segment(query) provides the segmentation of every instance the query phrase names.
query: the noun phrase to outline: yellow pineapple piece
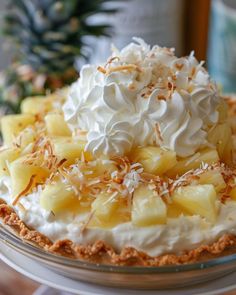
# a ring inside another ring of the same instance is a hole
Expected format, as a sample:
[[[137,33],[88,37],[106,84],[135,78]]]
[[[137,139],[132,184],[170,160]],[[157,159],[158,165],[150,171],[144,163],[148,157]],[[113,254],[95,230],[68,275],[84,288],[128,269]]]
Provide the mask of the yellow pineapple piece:
[[[37,135],[35,129],[31,127],[28,127],[21,131],[17,137],[14,142],[22,149],[22,154],[31,152],[32,148],[32,144],[36,141]],[[31,147],[30,145],[31,143]]]
[[[24,129],[29,125],[31,125],[35,123],[35,116],[31,114],[19,114],[15,115],[10,115],[4,116],[1,120],[1,128],[4,144],[9,145],[11,145],[12,142],[17,135]]]
[[[132,161],[136,162],[141,163],[144,169],[144,171],[152,174],[161,175],[174,166],[175,166],[176,162],[176,156],[175,152],[167,150],[162,149],[158,147],[150,146],[146,147],[141,147],[134,150],[130,156],[132,160]]]
[[[154,192],[144,185],[141,185],[134,191],[132,209],[131,216],[132,222],[134,225],[141,226],[147,226],[166,223],[167,215],[167,209],[166,205],[162,199],[158,196],[154,194]]]
[[[110,174],[118,169],[114,162],[108,159],[104,158],[99,158],[93,162],[92,166],[90,166],[92,170],[91,169],[92,173],[87,175],[89,176],[87,177],[97,177],[102,175],[105,173],[106,173]]]
[[[91,179],[98,177],[110,177],[112,173],[118,170],[118,168],[115,163],[114,161],[108,159],[100,158],[96,159],[98,160],[94,160],[86,163],[82,161],[77,162],[77,165],[79,169],[83,175],[87,180],[88,181],[94,181]]]
[[[58,136],[71,136],[71,132],[69,128],[64,119],[63,115],[55,113],[51,113],[47,115],[46,115],[45,119],[47,131],[49,135]]]
[[[47,113],[52,110],[52,101],[43,96],[37,96],[33,97],[29,97],[23,100],[21,104],[21,109],[22,113],[28,114],[32,114]]]
[[[59,91],[56,91],[46,96],[46,99],[52,103],[54,109],[58,108],[60,109],[63,104],[64,104],[69,93],[70,87],[65,86],[67,87],[62,88],[61,87]]]
[[[11,163],[9,166],[10,174],[12,182],[13,197],[17,196],[24,191],[31,181],[33,181],[33,183],[37,183],[44,182],[49,175],[49,171],[46,169],[40,166],[40,163],[34,164],[27,163],[27,157],[23,157],[19,158]]]
[[[112,194],[109,194],[109,196],[102,198],[99,197],[93,205],[92,208],[92,217],[88,225],[89,228],[100,228],[109,229],[126,222],[130,222],[131,218],[130,215],[130,211],[126,199],[118,196],[114,198],[114,202],[116,202],[113,207],[111,207],[107,206],[106,201],[108,201],[109,197],[112,198]],[[105,203],[105,207],[104,211],[100,208],[104,206],[103,204]],[[108,215],[105,214],[106,209]],[[108,210],[110,209],[111,211]]]
[[[40,204],[42,208],[48,211],[51,211],[56,214],[61,212],[70,211],[77,211],[80,204],[79,199],[76,195],[72,187],[67,184],[60,182],[58,182],[58,183],[46,185],[40,196]]]
[[[191,214],[195,215],[199,215],[205,218],[210,222],[214,223],[216,219],[217,215],[217,211],[216,202],[217,199],[216,192],[213,185],[192,185],[194,186],[179,187],[174,193],[172,197],[173,202],[187,211]]]
[[[2,150],[0,153],[0,176],[9,175],[9,171],[8,166],[11,162],[15,160],[20,156],[21,150],[18,148],[7,148],[9,149]]]
[[[211,144],[215,145],[219,155],[220,159],[224,162],[228,164],[232,164],[233,143],[232,137],[232,133],[230,125],[227,121],[226,123],[218,124],[208,132],[208,140]]]
[[[179,206],[175,203],[170,203],[169,205],[168,203],[167,210],[167,217],[170,218],[177,218],[181,215],[185,215],[186,216],[190,215],[190,213],[184,209],[185,208]]]
[[[199,175],[199,178],[198,183],[201,184],[212,184],[214,187],[217,193],[218,193],[224,189],[225,189],[226,185],[226,184],[222,175],[219,170],[214,169],[216,170],[212,170],[206,171]]]
[[[92,159],[92,157],[89,152],[84,152],[86,143],[85,141],[79,141],[73,142],[71,138],[64,138],[60,141],[61,140],[51,140],[53,141],[54,153],[56,157],[60,160],[65,159],[67,160],[65,164],[67,166],[72,164],[75,163],[76,159],[80,159],[83,151],[84,153],[85,159],[88,161]]]
[[[96,196],[96,198],[93,202],[91,206],[94,217],[98,219],[102,224],[104,223],[109,225],[113,217],[115,212],[117,209],[119,205],[118,198],[118,196],[104,192]]]
[[[186,158],[182,158],[178,160],[177,164],[171,169],[167,172],[167,176],[174,178],[178,175],[180,176],[181,175],[192,169],[196,169],[200,167],[202,163],[212,164],[215,163],[219,162],[219,157],[217,151],[214,149],[206,149],[199,152],[198,152],[192,156]]]
[[[49,136],[50,139],[53,144],[58,144],[71,143],[75,142],[71,136]]]

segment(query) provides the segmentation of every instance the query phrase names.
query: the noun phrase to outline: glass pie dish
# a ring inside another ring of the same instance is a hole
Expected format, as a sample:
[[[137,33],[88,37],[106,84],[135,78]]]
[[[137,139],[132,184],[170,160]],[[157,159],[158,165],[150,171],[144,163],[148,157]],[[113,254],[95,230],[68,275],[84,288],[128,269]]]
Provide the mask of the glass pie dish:
[[[32,259],[47,268],[59,274],[72,279],[106,286],[139,289],[163,289],[180,288],[205,282],[222,277],[236,270],[236,254],[232,254],[209,260],[191,264],[155,267],[128,267],[88,263],[83,261],[70,259],[48,253],[28,243],[24,242],[1,225],[0,227],[0,239],[4,244],[27,257]]]

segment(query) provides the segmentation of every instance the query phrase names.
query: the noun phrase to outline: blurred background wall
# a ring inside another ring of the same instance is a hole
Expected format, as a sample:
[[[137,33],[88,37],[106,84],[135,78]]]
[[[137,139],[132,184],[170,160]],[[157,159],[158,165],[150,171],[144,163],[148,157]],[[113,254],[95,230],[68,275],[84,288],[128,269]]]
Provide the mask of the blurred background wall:
[[[201,60],[205,60],[206,58],[208,43],[208,38],[210,14],[210,8],[211,0],[185,0],[185,27],[184,31],[185,37],[184,44],[185,54],[189,54],[190,50],[194,50],[197,58]]]
[[[221,85],[224,92],[236,92],[236,84],[235,84],[236,70],[236,0],[129,0],[121,2],[116,0],[110,0],[105,3],[113,7],[120,7],[120,12],[112,15],[105,14],[105,15],[96,14],[91,18],[90,22],[96,24],[100,22],[110,24],[113,28],[113,33],[111,39],[101,36],[95,40],[86,40],[90,46],[89,50],[92,52],[90,59],[90,63],[98,63],[104,60],[109,56],[111,43],[113,43],[119,48],[121,48],[130,42],[132,36],[142,37],[148,44],[157,44],[169,47],[175,47],[177,56],[188,55],[193,49],[198,60],[205,60],[211,76]],[[12,48],[3,49],[6,45],[6,40],[0,37],[0,70],[6,68],[9,64],[11,57]],[[4,8],[8,0],[0,0],[0,13],[4,14]],[[81,61],[77,58],[77,68],[81,67]]]
[[[119,14],[119,18],[114,20],[114,16],[110,18],[111,24],[116,26],[118,34],[122,34],[123,42],[128,42],[128,40],[132,34],[139,36],[146,37],[147,42],[153,43],[154,42],[163,45],[177,47],[177,54],[186,54],[195,49],[196,56],[200,59],[206,59],[207,38],[210,4],[210,0],[149,0],[145,1],[141,0],[135,0],[127,12]],[[11,51],[8,47],[4,52],[2,47],[6,47],[4,40],[0,37],[0,69],[5,68],[9,63],[11,55]],[[95,46],[100,48],[100,55],[106,56],[109,50],[110,44],[102,39]],[[0,0],[0,14],[4,13],[4,8],[8,0]],[[114,35],[114,42],[118,47],[123,46],[121,39]],[[134,24],[132,29],[130,26],[132,23],[128,21],[128,12],[133,17]],[[156,33],[156,40],[152,42],[150,41]],[[141,2],[145,3],[144,10],[140,5]],[[151,27],[150,32],[147,32],[148,28],[148,24]],[[157,14],[158,19],[154,19],[155,13]],[[123,22],[123,32],[121,27]],[[159,9],[156,12],[153,9]],[[149,16],[149,22],[147,19]],[[137,26],[135,23],[137,20]]]

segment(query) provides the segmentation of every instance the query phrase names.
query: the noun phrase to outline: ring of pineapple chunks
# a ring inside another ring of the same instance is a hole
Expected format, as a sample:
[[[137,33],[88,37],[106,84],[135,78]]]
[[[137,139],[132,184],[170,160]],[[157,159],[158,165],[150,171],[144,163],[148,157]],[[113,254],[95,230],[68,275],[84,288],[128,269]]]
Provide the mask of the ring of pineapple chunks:
[[[217,199],[217,195],[214,186],[210,184],[206,185],[191,185],[183,187],[178,188],[173,194],[171,198],[173,203],[170,205],[172,210],[171,214],[173,217],[174,211],[178,214],[191,215],[198,215],[207,220],[208,222],[213,223],[216,221],[217,213],[217,207],[216,203]],[[149,189],[147,185],[142,184],[134,191],[132,210],[131,215],[132,223],[137,226],[148,226],[160,224],[165,224],[169,216],[168,207],[169,205],[164,202],[161,197],[157,195],[154,191]]]

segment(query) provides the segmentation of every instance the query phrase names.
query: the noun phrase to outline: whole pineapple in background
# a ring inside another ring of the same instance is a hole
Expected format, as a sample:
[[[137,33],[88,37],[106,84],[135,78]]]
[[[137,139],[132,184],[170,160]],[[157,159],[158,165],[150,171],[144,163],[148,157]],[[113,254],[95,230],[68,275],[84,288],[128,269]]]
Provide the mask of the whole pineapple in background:
[[[5,15],[2,33],[11,41],[15,50],[15,62],[5,71],[0,74],[0,105],[2,113],[19,112],[21,100],[28,96],[41,95],[62,87],[71,83],[77,78],[77,73],[74,67],[76,57],[88,58],[89,54],[88,46],[86,45],[84,36],[102,36],[107,35],[110,27],[106,24],[94,25],[89,24],[88,18],[97,13],[115,13],[117,9],[109,9],[104,6],[105,2],[109,2],[109,0],[9,0],[8,8]]]

